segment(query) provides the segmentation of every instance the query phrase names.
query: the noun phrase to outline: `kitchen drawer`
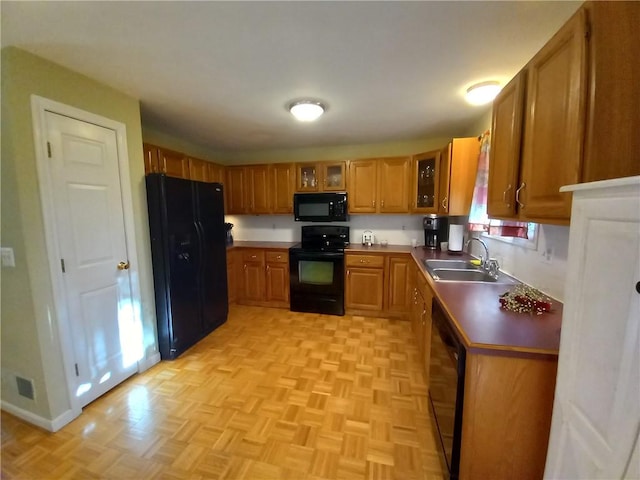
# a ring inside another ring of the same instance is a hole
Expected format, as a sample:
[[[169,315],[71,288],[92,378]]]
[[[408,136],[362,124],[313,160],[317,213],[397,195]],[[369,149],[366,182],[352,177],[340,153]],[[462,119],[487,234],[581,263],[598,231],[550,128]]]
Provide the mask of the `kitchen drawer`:
[[[267,263],[288,263],[288,251],[266,251],[266,259]]]
[[[351,254],[347,254],[345,257],[347,267],[369,267],[384,268],[385,255],[373,255]]]
[[[265,263],[265,254],[264,250],[252,249],[248,249],[246,250],[242,250],[242,259],[244,263],[250,262],[255,263]]]

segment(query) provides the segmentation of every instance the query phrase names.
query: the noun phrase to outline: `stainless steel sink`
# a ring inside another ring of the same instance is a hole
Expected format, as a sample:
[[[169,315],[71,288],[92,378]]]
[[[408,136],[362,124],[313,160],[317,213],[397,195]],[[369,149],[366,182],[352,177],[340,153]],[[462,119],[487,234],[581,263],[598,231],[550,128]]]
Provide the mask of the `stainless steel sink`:
[[[443,269],[433,269],[430,273],[434,280],[452,281],[481,282],[497,282],[498,279],[481,270]]]
[[[429,270],[430,269],[444,269],[467,270],[477,270],[480,268],[477,266],[472,264],[468,261],[464,260],[424,260],[425,267]]]
[[[496,283],[515,284],[516,280],[503,273],[498,271],[497,275],[493,276],[478,266],[472,264],[466,260],[423,260],[424,264],[431,277],[436,281],[465,282]]]

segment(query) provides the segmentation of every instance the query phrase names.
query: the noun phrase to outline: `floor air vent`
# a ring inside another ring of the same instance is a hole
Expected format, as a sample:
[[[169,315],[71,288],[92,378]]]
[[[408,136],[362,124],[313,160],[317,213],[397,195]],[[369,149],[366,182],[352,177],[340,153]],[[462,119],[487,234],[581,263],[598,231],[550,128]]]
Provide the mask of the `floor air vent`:
[[[19,395],[34,400],[34,389],[33,384],[31,380],[16,376],[16,381]]]

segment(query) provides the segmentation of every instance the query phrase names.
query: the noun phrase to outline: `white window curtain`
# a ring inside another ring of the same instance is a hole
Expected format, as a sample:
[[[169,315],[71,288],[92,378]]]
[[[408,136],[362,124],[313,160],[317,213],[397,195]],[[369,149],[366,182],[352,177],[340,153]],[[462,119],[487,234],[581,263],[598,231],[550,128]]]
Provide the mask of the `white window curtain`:
[[[481,137],[481,145],[479,157],[477,174],[469,219],[469,230],[473,232],[485,232],[491,235],[507,237],[511,237],[528,238],[528,223],[524,222],[505,221],[489,218],[487,212],[488,184],[488,179],[490,163],[490,131],[486,131]]]

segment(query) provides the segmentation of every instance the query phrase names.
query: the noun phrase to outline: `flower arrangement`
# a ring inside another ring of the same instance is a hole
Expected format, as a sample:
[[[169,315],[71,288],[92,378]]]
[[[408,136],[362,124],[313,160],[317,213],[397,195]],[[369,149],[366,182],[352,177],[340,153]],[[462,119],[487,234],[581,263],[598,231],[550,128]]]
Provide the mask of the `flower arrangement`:
[[[545,312],[550,312],[552,303],[551,300],[540,291],[527,285],[521,284],[515,286],[512,290],[507,292],[500,296],[499,300],[501,305],[501,308],[518,313],[536,313],[538,316]]]

